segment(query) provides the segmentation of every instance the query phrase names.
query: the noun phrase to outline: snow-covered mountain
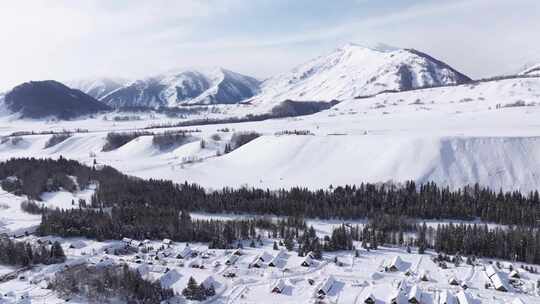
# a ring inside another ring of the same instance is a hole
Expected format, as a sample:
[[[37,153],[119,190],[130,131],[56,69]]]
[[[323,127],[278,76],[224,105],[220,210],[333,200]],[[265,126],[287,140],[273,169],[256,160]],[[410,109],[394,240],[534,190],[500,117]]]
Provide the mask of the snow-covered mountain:
[[[520,73],[520,75],[536,76],[540,76],[540,64],[536,64],[536,65],[531,66],[527,68]]]
[[[117,90],[125,86],[128,81],[124,79],[118,78],[91,78],[83,79],[67,82],[67,85],[72,88],[77,89],[99,100],[106,96],[112,92]]]
[[[78,90],[70,88],[59,82],[51,80],[45,81],[30,81],[17,86],[5,95],[0,101],[4,112],[20,114],[24,118],[28,118],[37,119],[49,117],[55,117],[59,119],[69,119],[102,111],[110,110],[110,108],[92,97]]]
[[[428,55],[412,49],[399,49],[385,46],[372,48],[349,44],[325,56],[319,57],[295,68],[289,72],[273,77],[265,81],[262,86],[262,93],[251,99],[251,103],[274,103],[289,99],[294,100],[329,101],[334,99],[341,100],[362,96],[373,95],[385,91],[395,91],[408,90],[414,88],[467,83],[471,79],[448,65]]]
[[[222,68],[212,68],[208,69],[189,69],[173,71],[142,79],[136,80],[100,98],[101,101],[113,107],[140,106],[154,107],[167,106],[213,104],[231,104],[240,102],[255,95],[259,92],[260,82],[254,78],[236,73]]]

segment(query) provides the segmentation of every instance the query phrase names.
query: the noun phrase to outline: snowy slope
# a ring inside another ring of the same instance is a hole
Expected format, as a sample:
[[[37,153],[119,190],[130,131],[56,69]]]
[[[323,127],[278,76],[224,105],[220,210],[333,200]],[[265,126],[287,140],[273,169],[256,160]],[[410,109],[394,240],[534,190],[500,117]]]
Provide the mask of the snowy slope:
[[[67,85],[72,88],[77,89],[99,100],[114,91],[124,86],[127,82],[127,80],[118,78],[87,78],[89,79],[84,79],[67,82]]]
[[[221,68],[211,68],[207,69],[189,69],[173,71],[144,79],[137,80],[101,98],[103,102],[113,107],[130,106],[147,106],[151,107],[184,105],[193,104],[234,104],[251,97],[259,92],[259,81],[251,77],[243,75]]]
[[[294,118],[231,124],[196,126],[202,131],[192,135],[206,141],[206,147],[202,149],[198,139],[170,150],[160,151],[152,146],[151,136],[141,137],[112,152],[101,152],[107,132],[114,130],[125,130],[146,125],[145,121],[115,123],[107,122],[99,118],[55,123],[54,129],[72,129],[76,125],[88,127],[92,132],[78,134],[51,148],[43,149],[44,145],[50,136],[23,136],[22,141],[15,143],[8,141],[0,145],[0,159],[22,156],[56,157],[60,155],[92,164],[90,152],[94,152],[99,162],[111,165],[126,173],[147,178],[165,178],[180,182],[187,180],[211,187],[250,185],[274,188],[302,185],[313,189],[331,185],[370,182],[415,180],[420,182],[433,181],[454,187],[477,183],[498,189],[527,191],[540,188],[540,126],[538,119],[540,112],[540,78],[524,77],[394,93],[383,93],[373,97],[346,100],[330,109],[313,115]],[[219,156],[233,132],[217,132],[224,128],[239,131],[254,130],[265,135],[229,154]],[[24,128],[33,130],[48,129],[54,126],[21,121],[2,124],[1,133],[6,134]],[[275,133],[284,130],[310,130],[314,136],[276,136]],[[216,132],[221,136],[220,140],[211,139]]]
[[[362,96],[368,96],[384,91],[406,90],[421,87],[464,83],[470,81],[468,77],[456,71],[446,64],[416,50],[388,48],[368,48],[352,44],[348,44],[328,55],[317,58],[297,67],[291,71],[271,78],[264,82],[261,94],[251,99],[252,103],[277,103],[287,99],[307,101],[329,101],[333,99],[342,100]]]

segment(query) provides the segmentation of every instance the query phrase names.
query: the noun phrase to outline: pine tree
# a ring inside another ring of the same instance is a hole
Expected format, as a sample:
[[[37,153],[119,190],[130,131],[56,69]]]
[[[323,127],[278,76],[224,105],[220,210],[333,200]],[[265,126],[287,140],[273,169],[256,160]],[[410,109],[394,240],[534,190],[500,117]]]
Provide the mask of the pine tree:
[[[182,294],[186,299],[191,300],[201,301],[205,299],[206,297],[206,292],[203,287],[199,285],[193,277],[190,277],[187,284],[186,288],[182,290]]]
[[[66,259],[66,257],[60,243],[57,241],[55,241],[52,246],[51,248],[50,259],[51,263],[55,263],[64,262]]]

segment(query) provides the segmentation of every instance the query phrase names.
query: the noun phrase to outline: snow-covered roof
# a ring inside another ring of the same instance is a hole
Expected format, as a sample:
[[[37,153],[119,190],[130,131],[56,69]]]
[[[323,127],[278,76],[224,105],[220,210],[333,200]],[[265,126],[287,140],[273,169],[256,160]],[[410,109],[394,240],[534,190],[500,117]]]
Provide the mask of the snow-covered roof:
[[[188,266],[192,267],[196,266],[200,266],[201,265],[201,261],[198,259],[194,259],[190,261],[188,265]]]
[[[183,276],[177,270],[173,269],[167,272],[162,276],[161,276],[159,280],[162,287],[165,288],[169,288],[179,280]]]
[[[471,304],[471,302],[472,302],[468,293],[464,291],[461,291],[456,294],[457,301],[458,299],[459,304]]]
[[[270,260],[269,264],[271,264],[275,266],[284,255],[285,253],[285,251],[283,249],[281,250]]]
[[[123,239],[122,237],[122,242],[127,243],[127,244],[131,243],[132,239],[124,237]]]
[[[505,282],[502,278],[499,273],[496,273],[490,277],[491,280],[496,290],[503,290],[508,291],[509,289]]]
[[[399,300],[401,293],[401,289],[399,288],[391,292],[388,300],[390,301],[388,302],[391,302],[395,300]]]
[[[404,269],[404,263],[402,259],[398,256],[395,256],[385,264],[385,267],[398,270],[399,271],[405,270]]]
[[[238,259],[238,257],[239,256],[232,254],[229,256],[228,257],[226,261],[227,264],[231,264],[235,263]]]
[[[493,265],[490,265],[486,266],[486,267],[485,271],[487,275],[487,276],[491,278],[493,275],[497,274],[497,271]]]
[[[259,257],[263,262],[267,262],[271,261],[274,257],[273,255],[265,251],[263,253],[259,255]]]
[[[420,301],[421,297],[421,292],[420,288],[416,285],[414,285],[411,289],[408,296],[408,300],[410,301],[414,299],[418,301]]]
[[[439,294],[438,304],[453,304],[455,303],[455,299],[454,297],[449,291],[445,290],[440,293]]]
[[[321,285],[321,286],[318,290],[319,293],[323,292],[324,294],[328,294],[335,282],[335,280],[333,276],[330,276],[325,279],[325,280]]]
[[[161,241],[165,244],[172,244],[172,240],[168,239],[169,238],[166,238]]]
[[[278,290],[280,292],[284,289],[285,285],[285,283],[283,279],[279,279],[272,285],[271,290],[271,291]]]
[[[252,267],[257,266],[261,267],[263,263],[262,260],[258,257],[260,256],[256,256],[253,260],[249,265]]]
[[[313,262],[313,260],[311,256],[310,255],[306,255],[302,263],[303,264],[307,264],[305,265],[311,266]]]
[[[192,253],[193,252],[191,248],[188,246],[186,246],[178,255],[182,257],[183,258],[189,257]]]
[[[370,299],[373,303],[376,300],[372,292],[372,289],[370,288],[365,288],[362,292],[359,297],[360,300],[364,303],[368,302]]]
[[[448,280],[448,283],[451,284],[455,285],[459,284],[459,282],[455,276],[451,276]]]
[[[206,288],[210,288],[212,285],[215,289],[219,283],[217,282],[213,276],[209,276],[201,282],[200,285],[205,287]]]
[[[510,277],[516,278],[520,277],[520,275],[518,271],[514,269],[515,270],[512,270],[509,274]]]

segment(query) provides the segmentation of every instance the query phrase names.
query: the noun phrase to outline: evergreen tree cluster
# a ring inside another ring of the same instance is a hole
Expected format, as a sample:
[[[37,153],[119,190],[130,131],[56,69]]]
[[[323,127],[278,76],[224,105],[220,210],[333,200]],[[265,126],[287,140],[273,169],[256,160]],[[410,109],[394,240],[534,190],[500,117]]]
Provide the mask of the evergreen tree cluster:
[[[162,239],[167,238],[181,242],[208,242],[210,248],[233,248],[237,240],[255,239],[259,237],[259,230],[264,230],[276,237],[295,235],[295,237],[305,230],[305,226],[290,226],[299,224],[296,220],[287,219],[275,221],[263,218],[244,220],[232,220],[228,221],[214,220],[192,220],[188,213],[169,209],[136,206],[138,207],[113,207],[109,211],[89,209],[49,210],[43,213],[41,223],[35,232],[39,235],[57,235],[65,237],[83,236],[100,240],[113,239],[120,239],[127,237],[134,239]]]
[[[150,132],[109,132],[105,138],[106,142],[102,149],[103,152],[111,151],[116,149],[122,146],[136,138],[143,136],[154,135]]]
[[[213,285],[206,288],[203,284],[198,284],[194,278],[190,277],[187,284],[186,288],[182,290],[182,294],[187,300],[203,301],[210,297],[214,296],[216,293]]]
[[[55,264],[64,262],[66,258],[60,243],[55,242],[51,245],[40,245],[34,246],[27,242],[14,241],[5,236],[0,236],[0,264],[4,265],[19,266],[28,266],[36,264]]]
[[[188,142],[189,138],[188,132],[180,130],[181,131],[168,131],[161,134],[154,134],[152,140],[152,144],[162,151],[175,147],[179,146]]]
[[[54,146],[66,140],[71,137],[72,137],[72,134],[67,132],[66,133],[62,133],[54,134],[48,139],[44,146],[44,148],[49,148]]]
[[[428,228],[426,232],[427,236],[427,246],[434,249],[438,252],[443,252],[449,254],[455,254],[479,256],[521,261],[529,263],[540,264],[540,231],[536,229],[524,227],[496,227],[491,229],[486,225],[468,225],[462,224],[458,225],[450,224],[448,225],[440,225],[436,228]]]
[[[418,185],[413,182],[406,182],[403,186],[366,184],[333,188],[326,190],[311,190],[300,188],[283,189],[274,191],[253,188],[225,189],[217,191],[208,191],[195,184],[176,184],[170,181],[149,179],[145,180],[125,175],[110,167],[106,166],[98,170],[83,165],[77,162],[60,158],[59,160],[37,159],[14,159],[0,163],[0,179],[5,190],[19,194],[26,194],[32,199],[38,199],[42,192],[62,188],[70,190],[76,186],[70,176],[75,176],[80,187],[84,188],[91,180],[100,185],[92,198],[91,206],[95,208],[103,207],[150,206],[158,208],[216,213],[235,213],[268,214],[287,216],[301,216],[326,219],[330,218],[355,219],[383,215],[394,217],[433,219],[450,219],[469,220],[478,219],[499,224],[537,227],[540,222],[540,196],[537,190],[526,195],[516,192],[496,192],[476,185],[454,190],[431,183]],[[18,177],[15,182],[7,177]]]
[[[70,267],[60,272],[56,273],[54,278],[49,285],[49,288],[59,293],[62,297],[69,298],[74,295],[86,297],[92,302],[97,303],[105,303],[112,298],[120,298],[128,303],[141,304],[150,304],[159,303],[174,296],[173,290],[162,288],[159,282],[150,282],[143,279],[137,271],[131,269],[125,264],[121,265],[101,266],[100,267],[83,264]]]

